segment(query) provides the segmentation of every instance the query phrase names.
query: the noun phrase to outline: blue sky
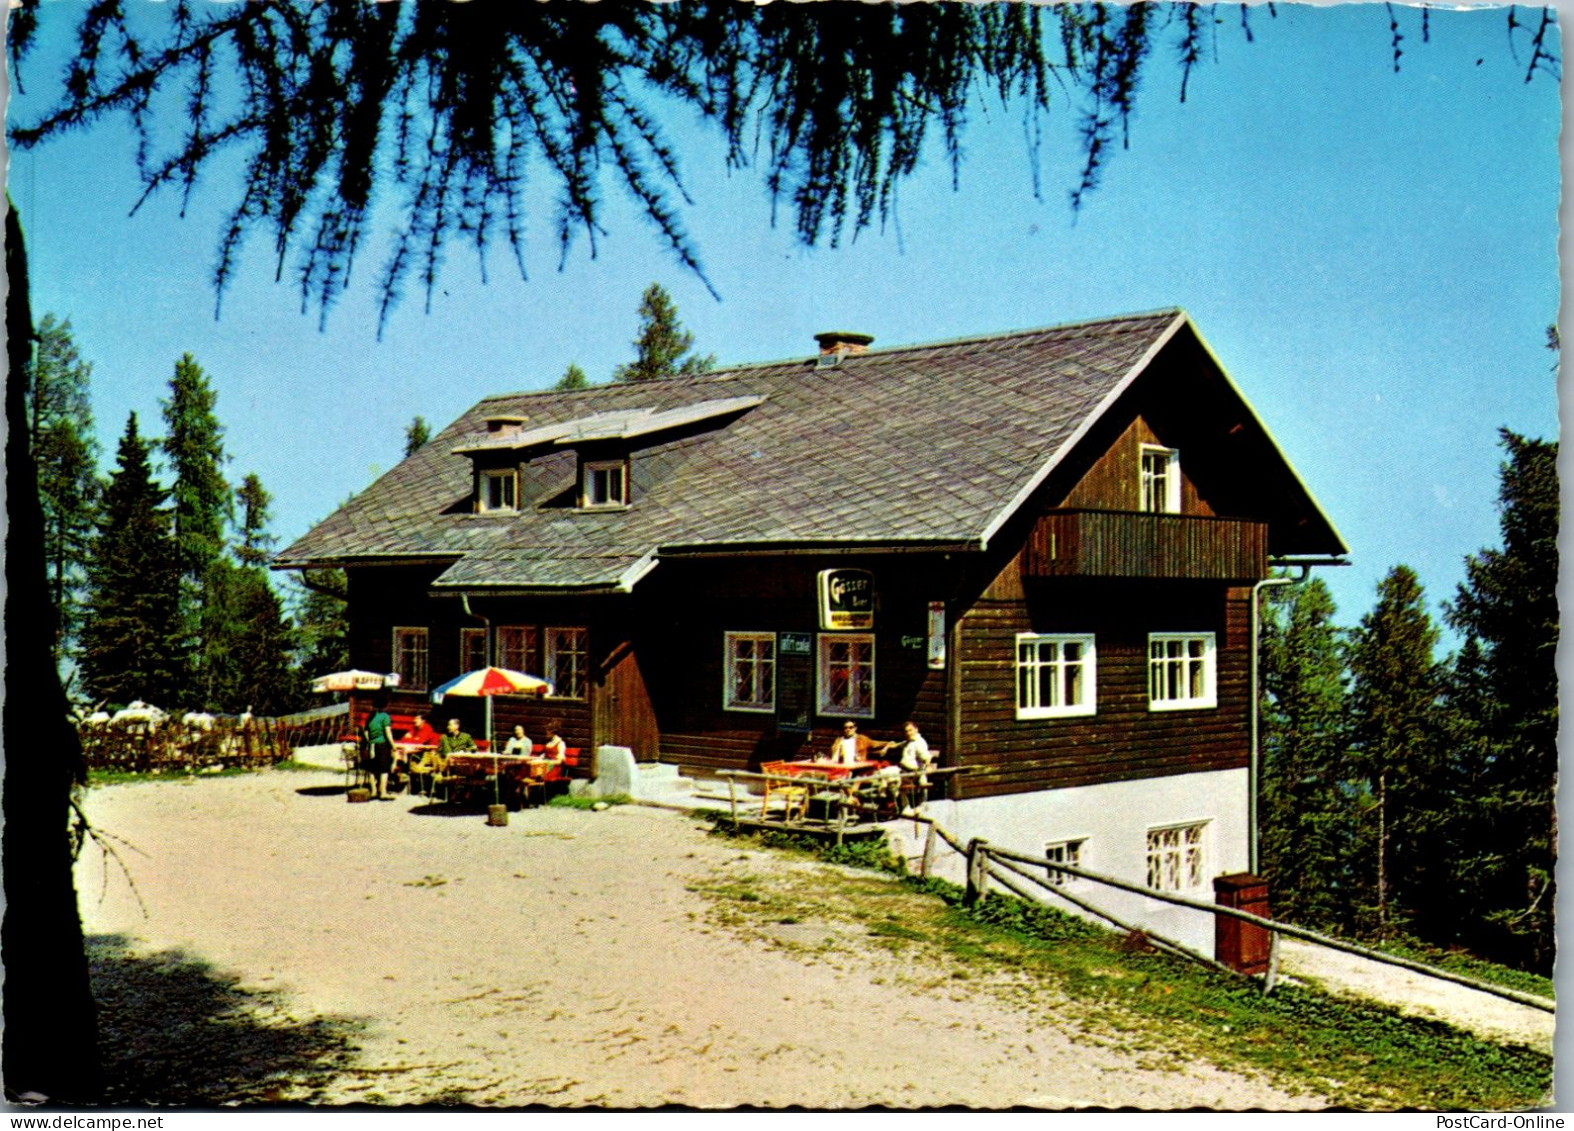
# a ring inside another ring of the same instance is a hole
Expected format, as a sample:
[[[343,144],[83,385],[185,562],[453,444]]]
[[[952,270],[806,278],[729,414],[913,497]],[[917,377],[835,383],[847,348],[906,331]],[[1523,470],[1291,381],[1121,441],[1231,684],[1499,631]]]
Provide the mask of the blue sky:
[[[1080,170],[1073,109],[1063,103],[1050,115],[1036,198],[1019,114],[981,103],[968,128],[958,192],[939,153],[900,192],[897,223],[834,249],[799,247],[788,221],[773,231],[764,187],[752,171],[724,174],[718,142],[684,117],[669,118],[694,206],[683,213],[720,302],[680,266],[612,184],[598,258],[581,243],[559,272],[549,197],[536,197],[525,282],[499,254],[483,287],[471,250],[454,245],[429,314],[412,293],[376,339],[375,248],[358,263],[359,280],[320,333],[289,281],[275,285],[264,239],[254,241],[217,322],[210,279],[220,224],[239,187],[222,166],[210,173],[181,220],[176,198],[158,198],[128,218],[138,194],[129,136],[117,123],[12,158],[9,184],[29,237],[35,315],[70,316],[82,354],[94,364],[94,405],[107,462],[130,410],[152,434],[175,359],[191,351],[216,386],[234,481],[255,470],[275,497],[273,530],[285,545],[400,458],[403,428],[416,413],[441,427],[485,394],[547,387],[575,360],[597,381],[630,356],[640,292],[653,280],[669,288],[699,347],[724,363],[808,355],[819,329],[859,329],[890,345],[1183,305],[1352,546],[1352,567],[1323,571],[1349,624],[1370,606],[1375,582],[1397,561],[1415,566],[1435,603],[1452,594],[1466,554],[1496,542],[1497,428],[1556,437],[1557,389],[1544,329],[1556,320],[1559,92],[1550,76],[1524,83],[1528,38],[1511,50],[1503,11],[1431,13],[1431,43],[1421,44],[1418,12],[1404,9],[1404,68],[1394,74],[1383,6],[1279,7],[1277,20],[1258,8],[1251,45],[1239,33],[1235,8],[1222,9],[1215,57],[1194,73],[1183,105],[1174,53],[1161,47],[1142,94],[1130,141],[1077,215],[1066,200]],[[23,73],[27,88],[9,112],[26,121],[50,93],[68,21],[54,19]]]

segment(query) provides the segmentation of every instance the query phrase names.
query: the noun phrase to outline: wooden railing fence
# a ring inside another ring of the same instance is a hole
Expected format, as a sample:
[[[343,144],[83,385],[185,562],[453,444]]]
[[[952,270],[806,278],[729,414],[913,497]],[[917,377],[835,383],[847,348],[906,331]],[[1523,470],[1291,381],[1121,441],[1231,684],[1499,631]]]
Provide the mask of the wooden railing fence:
[[[937,842],[941,842],[966,859],[965,904],[975,904],[986,895],[991,878],[1020,898],[1046,903],[1043,892],[1057,897],[1128,932],[1139,930],[1047,878],[1050,870],[1165,903],[1250,923],[1269,931],[1270,949],[1268,971],[1263,977],[1264,993],[1271,993],[1278,979],[1278,943],[1281,935],[1469,988],[1545,1012],[1556,1013],[1556,1004],[1540,997],[1472,978],[1451,971],[1335,938],[1300,926],[1259,916],[1242,910],[1159,891],[1088,870],[1003,849],[976,837],[964,845],[932,819],[919,815],[908,818],[928,825],[929,830],[920,864],[920,875],[932,873]],[[1173,939],[1162,937],[1145,927],[1139,929],[1155,945],[1189,959],[1234,974],[1238,972]],[[1030,881],[1025,888],[1018,880]]]
[[[198,772],[212,768],[260,768],[288,759],[296,747],[337,741],[346,724],[347,705],[282,717],[216,716],[199,724],[189,724],[175,715],[156,722],[145,719],[101,722],[83,721],[78,724],[78,732],[88,768],[126,772]]]

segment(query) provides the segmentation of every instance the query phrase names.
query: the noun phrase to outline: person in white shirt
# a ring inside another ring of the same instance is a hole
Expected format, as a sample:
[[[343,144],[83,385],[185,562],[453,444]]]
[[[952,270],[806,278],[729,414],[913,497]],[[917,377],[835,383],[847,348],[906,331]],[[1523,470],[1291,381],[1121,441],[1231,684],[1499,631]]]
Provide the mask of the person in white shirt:
[[[526,734],[522,725],[516,725],[513,729],[513,735],[508,739],[503,753],[506,755],[529,756],[533,750],[532,742]]]
[[[900,748],[898,762],[904,775],[917,774],[916,779],[908,778],[909,785],[904,787],[903,794],[915,794],[916,798],[910,796],[909,801],[919,798],[927,799],[928,778],[926,774],[936,758],[912,719],[904,723],[904,740],[885,744],[884,752],[888,753],[894,748]]]

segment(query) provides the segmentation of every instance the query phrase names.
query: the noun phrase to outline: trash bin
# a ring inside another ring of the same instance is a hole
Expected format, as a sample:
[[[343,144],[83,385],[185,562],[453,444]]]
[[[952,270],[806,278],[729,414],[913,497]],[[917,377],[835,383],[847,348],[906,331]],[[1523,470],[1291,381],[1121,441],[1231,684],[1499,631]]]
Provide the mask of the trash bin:
[[[1215,915],[1215,959],[1221,963],[1245,974],[1261,974],[1267,971],[1269,961],[1270,933],[1266,928],[1224,915]],[[1270,917],[1268,881],[1263,877],[1243,872],[1220,876],[1214,879],[1215,901],[1218,906],[1233,908],[1266,918]]]

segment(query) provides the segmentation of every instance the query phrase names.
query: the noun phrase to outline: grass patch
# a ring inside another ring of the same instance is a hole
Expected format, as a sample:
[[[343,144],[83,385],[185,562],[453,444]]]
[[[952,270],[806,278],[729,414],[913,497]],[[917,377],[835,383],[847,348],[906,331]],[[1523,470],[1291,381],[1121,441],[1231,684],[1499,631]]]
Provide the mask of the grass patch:
[[[619,794],[603,797],[594,797],[563,794],[550,799],[547,803],[550,807],[591,810],[599,803],[609,806],[629,804],[632,800],[629,795]]]
[[[839,846],[833,841],[808,834],[800,834],[771,829],[756,832],[742,829],[727,815],[719,811],[704,811],[703,816],[711,823],[710,835],[737,838],[748,838],[767,848],[803,855],[828,863],[863,868],[900,875],[906,875],[906,862],[902,857],[893,855],[883,834],[877,839],[847,840]]]
[[[88,788],[120,784],[150,782],[166,782],[189,783],[196,780],[223,777],[234,777],[255,773],[268,767],[225,766],[218,768],[201,768],[194,771],[179,767],[159,769],[150,771],[128,771],[105,768],[89,768],[87,776]]]
[[[1035,902],[995,893],[971,908],[963,905],[961,888],[943,881],[793,867],[696,887],[714,900],[718,921],[767,943],[780,922],[852,924],[841,945],[905,949],[904,970],[931,972],[927,981],[908,976],[919,992],[989,994],[1086,1038],[1141,1051],[1181,1070],[1198,1060],[1265,1078],[1287,1091],[1319,1095],[1336,1105],[1361,1109],[1514,1110],[1542,1105],[1551,1086],[1552,1057],[1521,1046],[1503,1047],[1432,1020],[1408,1017],[1385,1005],[1328,996],[1320,991],[1283,983],[1265,998],[1258,982],[1213,971],[1173,956],[1133,947],[1124,936]],[[772,831],[757,840],[803,859],[830,859],[829,845]],[[878,852],[837,853],[837,862],[885,865],[883,845]],[[715,822],[714,835],[738,835],[725,819]]]

